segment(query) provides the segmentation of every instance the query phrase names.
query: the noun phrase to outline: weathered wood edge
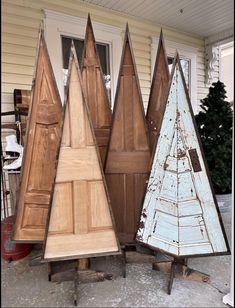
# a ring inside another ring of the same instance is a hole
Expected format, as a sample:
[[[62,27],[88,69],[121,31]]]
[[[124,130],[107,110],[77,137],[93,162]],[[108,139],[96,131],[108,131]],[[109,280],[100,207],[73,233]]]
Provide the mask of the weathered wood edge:
[[[90,13],[88,15],[86,28],[86,32],[84,42],[84,47],[82,56],[81,69],[81,76],[84,68],[84,58],[86,50],[86,43],[88,35],[89,28],[90,28],[92,35],[93,44],[95,49],[96,57],[100,70],[102,76],[101,77],[104,90],[106,98],[107,98],[108,105],[107,108],[109,110],[111,118],[112,120],[112,116],[111,103],[108,96],[107,91],[105,84],[104,75],[103,73],[97,48],[96,43],[95,37],[91,20]]]

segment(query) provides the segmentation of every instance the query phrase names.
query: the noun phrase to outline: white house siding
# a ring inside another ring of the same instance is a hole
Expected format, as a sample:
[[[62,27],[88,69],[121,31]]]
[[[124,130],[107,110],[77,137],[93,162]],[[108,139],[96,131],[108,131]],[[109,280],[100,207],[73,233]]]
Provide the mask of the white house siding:
[[[126,22],[128,22],[133,46],[144,104],[147,105],[150,89],[151,80],[150,73],[150,54],[151,36],[158,36],[160,32],[160,28],[150,23],[147,23],[131,17],[105,9],[76,0],[3,0],[2,3],[2,111],[8,111],[13,110],[13,93],[14,89],[31,89],[32,78],[33,74],[35,59],[35,55],[39,26],[44,16],[43,9],[47,9],[79,17],[86,18],[89,11],[92,20],[121,28],[124,32]],[[169,28],[163,27],[165,39],[189,45],[198,48],[197,59],[197,99],[199,104],[200,99],[204,98],[209,89],[205,86],[204,53],[204,41],[199,38],[175,31]],[[215,77],[218,77],[219,64],[216,69]],[[7,117],[7,119],[2,119],[3,122],[15,119]]]

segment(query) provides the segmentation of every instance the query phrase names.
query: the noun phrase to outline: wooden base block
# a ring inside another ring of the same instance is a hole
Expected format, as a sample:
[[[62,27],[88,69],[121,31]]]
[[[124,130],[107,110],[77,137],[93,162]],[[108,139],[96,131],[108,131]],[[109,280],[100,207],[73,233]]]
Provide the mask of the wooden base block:
[[[111,280],[114,276],[111,274],[106,272],[91,270],[89,269],[90,265],[90,259],[81,259],[77,260],[62,261],[54,262],[48,262],[48,277],[50,281],[59,283],[65,281],[73,281],[77,279],[79,284],[82,283],[98,282],[106,280]]]
[[[78,271],[79,283],[85,283],[100,282],[106,280],[112,280],[113,276],[113,275],[109,273],[96,271],[90,270],[85,270],[81,271]],[[72,281],[75,279],[76,273],[77,272],[75,269],[71,269],[66,271],[57,273],[51,275],[51,281],[59,283],[65,281]]]
[[[196,270],[190,268],[186,265],[182,264],[176,264],[174,272],[174,278],[190,280],[195,281],[205,282],[209,282],[210,276],[206,274]],[[154,262],[152,266],[153,270],[155,270],[167,273],[171,273],[172,266],[172,262],[165,261],[163,262]]]
[[[145,253],[143,253],[136,251],[126,251],[126,263],[151,263],[156,262],[156,257],[154,255],[150,255]]]

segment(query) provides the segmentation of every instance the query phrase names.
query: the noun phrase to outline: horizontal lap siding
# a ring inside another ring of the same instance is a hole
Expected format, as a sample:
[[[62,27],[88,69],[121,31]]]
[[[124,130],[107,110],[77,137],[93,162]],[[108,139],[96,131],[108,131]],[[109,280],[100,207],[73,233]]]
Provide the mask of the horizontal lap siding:
[[[151,82],[150,71],[150,64],[151,36],[159,36],[160,28],[148,23],[141,22],[136,19],[120,14],[105,10],[78,1],[68,0],[3,0],[2,5],[2,104],[3,111],[8,111],[13,109],[13,92],[15,88],[26,89],[31,89],[35,60],[35,56],[39,26],[43,18],[43,9],[49,9],[63,13],[86,18],[88,12],[90,12],[92,20],[119,27],[124,31],[126,22],[130,23],[129,24],[134,52],[140,83],[143,100],[146,109],[149,95]],[[193,46],[198,48],[197,63],[197,83],[198,101],[206,95],[208,90],[204,84],[205,79],[204,66],[204,46],[202,40],[176,32],[170,29],[164,28],[165,39]],[[13,121],[13,117],[9,118],[2,118],[3,122]],[[218,66],[217,68],[215,74],[218,74]]]

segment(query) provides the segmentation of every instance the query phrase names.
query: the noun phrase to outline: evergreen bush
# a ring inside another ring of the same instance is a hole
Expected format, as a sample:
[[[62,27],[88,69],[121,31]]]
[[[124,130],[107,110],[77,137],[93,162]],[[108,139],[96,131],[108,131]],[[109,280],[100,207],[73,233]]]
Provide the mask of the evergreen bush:
[[[225,85],[219,81],[214,83],[213,83],[209,90],[207,97],[202,100],[200,105],[203,110],[198,113],[195,117],[201,139],[213,186],[216,194],[222,194],[231,193],[232,177],[232,131],[233,113],[229,104],[226,100],[226,94]]]

